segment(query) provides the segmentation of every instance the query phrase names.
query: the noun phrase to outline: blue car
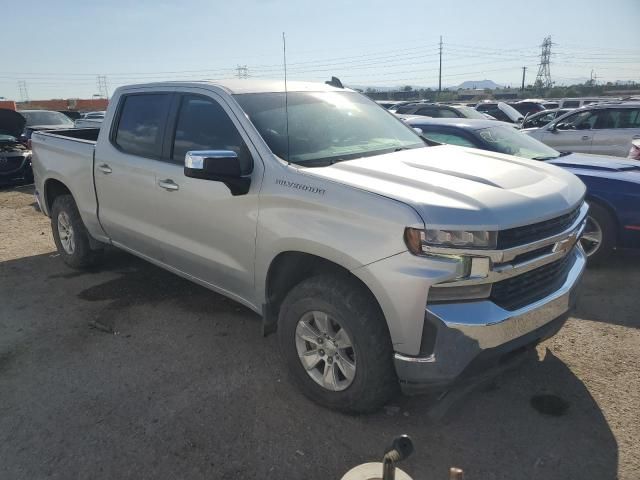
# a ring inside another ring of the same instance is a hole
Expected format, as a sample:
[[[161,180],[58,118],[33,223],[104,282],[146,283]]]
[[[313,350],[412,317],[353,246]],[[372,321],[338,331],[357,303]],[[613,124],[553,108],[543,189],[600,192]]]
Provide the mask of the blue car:
[[[589,258],[589,265],[602,264],[615,248],[640,248],[640,162],[616,157],[566,152],[561,153],[519,131],[510,124],[487,120],[457,119],[440,119],[415,117],[405,121],[413,127],[422,130],[422,136],[431,143],[450,144],[481,149],[543,161],[568,169],[582,180],[587,188],[587,200],[590,205],[588,220],[582,240],[582,245]]]

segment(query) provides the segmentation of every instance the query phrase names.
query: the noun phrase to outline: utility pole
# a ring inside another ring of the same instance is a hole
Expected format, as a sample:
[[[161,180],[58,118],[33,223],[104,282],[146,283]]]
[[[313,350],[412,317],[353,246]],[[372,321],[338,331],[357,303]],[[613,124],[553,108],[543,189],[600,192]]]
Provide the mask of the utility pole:
[[[521,91],[524,91],[525,89],[525,77],[527,68],[528,67],[524,66],[522,68],[523,71],[522,76],[522,82]]]
[[[438,94],[438,98],[440,97],[442,84],[441,85],[442,71],[442,49],[443,47],[442,36],[440,36],[439,49],[439,75]]]
[[[540,88],[551,88],[553,84],[551,77],[550,70],[551,48],[552,44],[551,36],[546,36],[541,46],[542,50],[541,51],[539,69],[536,78],[535,85]]]
[[[25,80],[20,80],[19,82],[18,80],[18,85],[20,97],[22,102],[29,102],[29,97],[28,93],[27,84]]]
[[[249,73],[247,65],[238,65],[236,69],[237,73],[237,77],[240,79],[245,79],[249,77]]]

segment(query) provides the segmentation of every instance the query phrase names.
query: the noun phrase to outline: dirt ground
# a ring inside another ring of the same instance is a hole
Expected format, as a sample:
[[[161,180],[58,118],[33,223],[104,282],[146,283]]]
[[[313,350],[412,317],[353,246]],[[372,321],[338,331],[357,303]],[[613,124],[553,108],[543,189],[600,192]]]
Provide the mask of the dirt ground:
[[[449,465],[463,467],[469,480],[510,479],[640,479],[640,255],[618,252],[608,268],[588,271],[579,308],[560,333],[519,366],[450,406],[446,414],[422,397],[398,398],[379,413],[367,416],[347,416],[317,407],[292,387],[279,360],[275,337],[261,338],[259,318],[240,305],[121,252],[109,251],[101,271],[77,272],[65,267],[55,253],[48,220],[34,209],[31,187],[0,190],[0,479],[242,479],[246,478],[337,479],[355,464],[378,460],[392,436],[405,432],[413,438],[417,451],[402,467],[417,479],[446,479]],[[555,416],[542,414],[532,406],[532,397],[542,394],[558,395],[569,407]]]

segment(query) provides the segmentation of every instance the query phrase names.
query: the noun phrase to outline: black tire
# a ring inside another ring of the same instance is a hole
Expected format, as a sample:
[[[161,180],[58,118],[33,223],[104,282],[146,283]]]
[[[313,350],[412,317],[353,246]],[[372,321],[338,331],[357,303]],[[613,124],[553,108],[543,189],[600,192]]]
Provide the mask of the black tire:
[[[289,292],[281,305],[278,322],[278,334],[281,353],[294,382],[307,397],[323,406],[349,413],[367,413],[379,410],[398,390],[398,382],[393,364],[393,349],[385,320],[375,300],[367,290],[355,280],[343,275],[329,275],[317,276],[304,280]],[[310,311],[324,312],[337,321],[350,337],[356,361],[355,375],[350,385],[342,391],[332,391],[321,386],[313,380],[301,363],[296,346],[296,330],[299,320]]]
[[[53,236],[57,249],[63,260],[69,266],[76,269],[84,269],[95,265],[102,256],[103,249],[91,249],[90,237],[81,218],[74,200],[71,195],[62,195],[55,198],[51,211],[51,223]],[[74,243],[74,247],[71,253],[66,250],[63,246],[59,229],[59,215],[65,213],[73,230]]]
[[[609,212],[603,207],[591,201],[588,216],[599,225],[602,232],[602,240],[599,247],[592,254],[588,256],[588,266],[595,267],[603,265],[608,259],[612,253],[616,245],[616,223]]]

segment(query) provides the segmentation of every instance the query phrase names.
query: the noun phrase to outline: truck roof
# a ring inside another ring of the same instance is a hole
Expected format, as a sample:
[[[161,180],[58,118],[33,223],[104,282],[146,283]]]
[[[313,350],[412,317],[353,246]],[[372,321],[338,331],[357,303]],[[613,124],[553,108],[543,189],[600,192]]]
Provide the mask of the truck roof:
[[[214,86],[223,88],[231,94],[260,93],[285,93],[284,79],[274,80],[238,79],[232,79],[230,80],[190,81],[162,82],[128,85],[122,89],[141,87],[175,87],[179,86],[188,87]],[[342,89],[319,82],[287,81],[287,88],[288,92],[312,91],[352,91],[351,89],[345,88]]]

